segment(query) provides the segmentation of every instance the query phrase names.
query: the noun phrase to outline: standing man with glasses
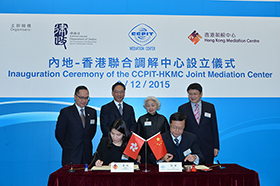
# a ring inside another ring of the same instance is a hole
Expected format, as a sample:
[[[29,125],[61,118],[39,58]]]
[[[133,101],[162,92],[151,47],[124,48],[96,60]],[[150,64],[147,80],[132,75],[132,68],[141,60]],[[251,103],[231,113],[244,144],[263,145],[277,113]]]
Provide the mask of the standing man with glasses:
[[[75,91],[74,98],[76,102],[72,105],[62,109],[59,114],[56,126],[55,132],[55,136],[62,148],[62,165],[71,164],[90,164],[92,157],[92,140],[95,135],[96,131],[96,127],[97,117],[96,110],[87,106],[89,99],[89,92],[86,86],[78,86]]]
[[[219,139],[217,122],[215,109],[213,104],[201,100],[202,94],[202,86],[197,83],[193,83],[188,86],[187,90],[189,102],[182,105],[178,108],[178,112],[182,112],[186,117],[186,125],[185,130],[194,134],[197,136],[199,146],[205,158],[205,164],[212,164],[214,159],[218,155],[219,149]]]
[[[124,84],[120,82],[116,82],[112,87],[112,95],[114,99],[112,102],[106,104],[101,107],[100,118],[100,122],[101,128],[103,135],[103,137],[107,137],[109,132],[109,128],[113,121],[116,119],[120,118],[124,120],[127,126],[130,131],[135,131],[136,129],[136,124],[135,115],[133,107],[123,102],[123,100],[125,96],[125,92],[126,88]]]

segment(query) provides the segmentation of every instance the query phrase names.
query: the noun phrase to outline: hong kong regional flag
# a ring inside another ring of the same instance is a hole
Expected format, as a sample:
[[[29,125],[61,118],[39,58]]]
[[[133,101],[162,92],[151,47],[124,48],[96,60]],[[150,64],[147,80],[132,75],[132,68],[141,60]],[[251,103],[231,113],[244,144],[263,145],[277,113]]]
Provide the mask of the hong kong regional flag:
[[[160,132],[156,134],[147,140],[148,143],[151,149],[157,160],[158,160],[164,156],[167,152],[166,148],[161,135]]]
[[[137,156],[140,151],[141,147],[142,147],[144,142],[146,141],[138,135],[132,132],[132,136],[131,136],[129,141],[123,153],[127,155],[135,160],[136,160]]]

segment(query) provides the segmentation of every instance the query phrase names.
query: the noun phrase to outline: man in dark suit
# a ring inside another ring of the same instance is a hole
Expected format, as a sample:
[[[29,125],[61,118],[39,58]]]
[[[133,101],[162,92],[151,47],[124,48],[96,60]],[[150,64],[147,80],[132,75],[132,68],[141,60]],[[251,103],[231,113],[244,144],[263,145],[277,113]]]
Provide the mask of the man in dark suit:
[[[201,98],[203,94],[201,85],[197,83],[192,83],[194,84],[189,85],[187,89],[188,95],[190,101],[182,105],[178,108],[178,112],[182,112],[187,117],[185,130],[194,134],[197,136],[200,149],[204,155],[206,164],[212,164],[214,159],[218,155],[219,149],[219,139],[217,123],[216,114],[215,109],[213,104],[206,102],[202,101]]]
[[[71,164],[69,163],[78,164],[90,164],[92,157],[92,140],[95,135],[96,131],[96,127],[97,117],[96,110],[87,106],[89,99],[89,93],[88,89],[84,86],[78,86],[75,91],[74,97],[75,101],[75,104],[62,109],[59,114],[56,126],[55,133],[56,138],[63,150],[62,155],[62,165]]]
[[[100,117],[100,121],[101,129],[103,134],[103,138],[108,136],[109,128],[113,121],[116,119],[120,118],[124,120],[127,126],[130,131],[135,131],[136,129],[136,124],[135,115],[133,107],[123,102],[123,100],[125,96],[125,89],[126,89],[124,84],[120,82],[116,82],[112,87],[112,95],[115,99],[113,101],[101,107]]]
[[[175,113],[170,116],[170,131],[166,132],[162,134],[162,138],[166,147],[167,151],[167,155],[166,153],[159,161],[174,162],[181,162],[184,164],[200,164],[204,163],[204,157],[198,146],[196,137],[194,134],[184,131],[185,125],[185,118],[186,120],[185,114],[177,112],[179,113]],[[153,155],[152,154],[151,158],[155,163],[155,159]]]

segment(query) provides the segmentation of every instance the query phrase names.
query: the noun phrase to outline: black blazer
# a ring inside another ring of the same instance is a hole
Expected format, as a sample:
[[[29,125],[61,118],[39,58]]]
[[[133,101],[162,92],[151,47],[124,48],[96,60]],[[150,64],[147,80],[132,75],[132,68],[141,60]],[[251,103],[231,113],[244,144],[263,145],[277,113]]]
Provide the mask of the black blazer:
[[[201,101],[202,103],[202,110],[200,118],[200,122],[198,126],[190,102],[186,103],[182,105],[178,108],[178,112],[181,112],[186,115],[187,119],[186,118],[186,123],[185,130],[192,133],[196,135],[200,149],[202,152],[204,156],[209,156],[213,158],[214,158],[214,148],[219,149],[219,139],[217,123],[216,114],[215,109],[213,104],[207,102]]]
[[[174,155],[173,159],[170,161],[175,162],[181,162],[184,164],[193,164],[189,162],[184,162],[185,157],[183,153],[185,151],[189,149],[191,150],[191,154],[196,155],[199,157],[199,164],[203,164],[204,162],[204,157],[198,146],[196,136],[188,132],[184,131],[182,135],[182,138],[180,144],[181,159],[180,160],[176,150],[176,147],[171,136],[170,132],[169,131],[162,134],[162,138],[166,147],[168,153]],[[152,158],[154,163],[156,161],[154,157],[154,155]]]
[[[101,107],[100,118],[100,122],[101,130],[103,134],[103,137],[107,137],[108,136],[109,128],[113,121],[116,119],[120,118],[124,120],[129,130],[135,132],[136,130],[136,124],[135,115],[133,107],[123,102],[123,115],[121,116],[117,107],[114,102],[114,101],[111,102]]]
[[[74,103],[73,105],[62,109],[59,114],[56,126],[55,132],[55,136],[57,140],[61,146],[63,150],[62,155],[62,165],[70,164],[71,162],[74,164],[82,164],[86,163],[89,164],[92,159],[92,140],[96,133],[97,117],[96,110],[87,106],[85,108],[85,128],[84,128],[78,111]]]
[[[133,162],[134,160],[130,158],[127,160],[122,160],[123,151],[125,150],[120,147],[116,146],[113,144],[111,144],[111,148],[108,148],[107,144],[108,142],[108,137],[103,137],[105,138],[101,138],[100,142],[97,148],[96,153],[98,153],[98,155],[96,157],[93,162],[93,165],[95,165],[95,163],[99,158],[102,162],[103,160],[103,165],[108,165],[112,162],[126,162],[128,161]]]

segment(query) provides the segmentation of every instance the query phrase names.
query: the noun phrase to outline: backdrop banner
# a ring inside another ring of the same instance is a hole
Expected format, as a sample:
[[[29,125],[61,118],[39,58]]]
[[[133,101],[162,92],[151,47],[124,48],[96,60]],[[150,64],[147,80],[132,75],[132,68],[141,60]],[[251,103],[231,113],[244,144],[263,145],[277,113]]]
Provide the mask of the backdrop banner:
[[[97,132],[93,140],[93,152],[100,142],[101,134],[99,118],[101,106],[112,101],[111,86],[118,81],[123,82],[127,87],[124,101],[134,107],[136,119],[147,113],[143,107],[144,99],[148,96],[156,96],[161,103],[161,108],[158,112],[169,119],[170,115],[177,111],[179,106],[188,101],[186,89],[190,83],[197,82],[203,86],[203,100],[213,103],[216,109],[221,148],[217,159],[222,163],[235,163],[257,171],[260,175],[261,185],[280,185],[278,173],[280,149],[275,143],[279,141],[280,117],[278,109],[280,104],[280,51],[280,18],[269,17],[275,11],[274,4],[271,3],[272,8],[263,7],[269,14],[265,17],[199,16],[133,15],[105,15],[25,14],[0,14],[0,80],[0,147],[1,151],[0,156],[0,185],[46,185],[49,174],[61,167],[61,148],[55,138],[54,132],[59,110],[74,103],[74,90],[79,85],[88,86],[90,98],[89,105],[98,111]],[[243,15],[244,10],[253,11],[263,8],[252,8],[251,2],[243,2],[234,9],[223,9],[227,12],[233,11]],[[205,11],[202,7],[191,11]]]
[[[0,19],[1,43],[1,66],[0,70],[1,86],[12,85],[9,92],[1,91],[0,97],[20,97],[24,96],[41,97],[68,97],[73,91],[73,85],[84,84],[92,89],[98,86],[98,90],[94,92],[94,97],[111,97],[110,86],[117,81],[123,82],[130,91],[128,97],[145,97],[149,95],[154,95],[160,97],[185,97],[185,88],[190,82],[197,81],[201,83],[207,91],[206,97],[279,97],[280,86],[273,85],[280,80],[278,59],[280,58],[279,47],[280,49],[279,26],[280,18],[242,17],[162,16],[140,15],[142,16],[123,15],[10,15],[2,14]],[[270,87],[270,91],[260,91],[264,87]],[[33,87],[41,87],[34,91]],[[58,86],[61,91],[57,91]]]

